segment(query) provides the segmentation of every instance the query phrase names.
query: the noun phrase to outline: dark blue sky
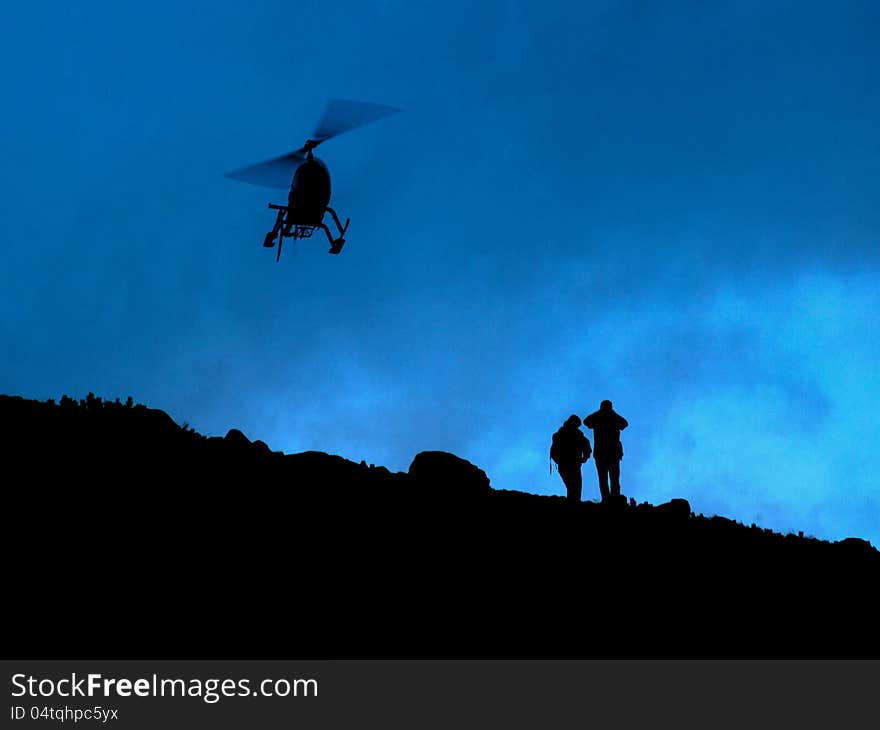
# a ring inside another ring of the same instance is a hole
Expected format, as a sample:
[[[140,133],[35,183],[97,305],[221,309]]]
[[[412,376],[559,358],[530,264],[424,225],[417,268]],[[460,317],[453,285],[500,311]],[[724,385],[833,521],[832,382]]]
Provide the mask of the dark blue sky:
[[[7,9],[0,33],[4,127],[2,195],[3,244],[0,391],[43,399],[64,394],[134,397],[211,436],[234,426],[284,452],[318,449],[404,471],[420,449],[450,450],[484,467],[495,487],[562,494],[561,480],[548,472],[549,436],[571,412],[583,416],[608,397],[628,420],[622,491],[643,501],[687,497],[696,511],[832,539],[859,535],[880,546],[880,378],[878,372],[880,113],[880,6],[871,2],[584,2],[183,3],[161,0],[149,3],[22,3]],[[333,174],[333,206],[352,221],[343,255],[334,258],[319,239],[286,249],[280,265],[260,244],[273,219],[265,205],[286,195],[225,179],[224,172],[301,146],[329,98],[359,99],[401,107],[406,112],[330,141],[319,150]],[[585,471],[588,498],[598,497],[592,461]]]

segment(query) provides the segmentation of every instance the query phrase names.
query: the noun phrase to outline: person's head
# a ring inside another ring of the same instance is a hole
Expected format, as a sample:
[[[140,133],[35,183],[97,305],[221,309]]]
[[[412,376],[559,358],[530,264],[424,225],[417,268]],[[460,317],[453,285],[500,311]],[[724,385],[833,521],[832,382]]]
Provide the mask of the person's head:
[[[573,414],[565,421],[564,426],[571,428],[580,428],[581,420],[579,416]]]
[[[603,400],[600,404],[600,409],[603,410],[612,410],[612,402],[609,400]]]

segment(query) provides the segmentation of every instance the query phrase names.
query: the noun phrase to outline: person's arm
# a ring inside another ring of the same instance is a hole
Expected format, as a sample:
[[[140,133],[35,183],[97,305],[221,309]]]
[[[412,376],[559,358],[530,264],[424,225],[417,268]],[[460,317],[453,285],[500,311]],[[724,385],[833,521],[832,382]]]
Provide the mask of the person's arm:
[[[618,419],[618,426],[619,430],[624,430],[628,425],[628,421],[623,417],[618,414],[616,414]]]

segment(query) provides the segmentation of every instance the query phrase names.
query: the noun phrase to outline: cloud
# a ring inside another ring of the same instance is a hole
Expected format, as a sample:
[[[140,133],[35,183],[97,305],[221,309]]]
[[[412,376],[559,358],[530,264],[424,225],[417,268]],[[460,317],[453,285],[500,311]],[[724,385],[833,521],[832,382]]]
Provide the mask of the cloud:
[[[880,342],[872,314],[880,303],[880,277],[876,273],[844,278],[810,272],[762,289],[730,286],[718,291],[701,310],[695,308],[687,314],[706,335],[706,347],[690,356],[709,365],[687,386],[678,388],[650,429],[638,480],[648,494],[670,496],[679,491],[689,498],[697,511],[715,512],[783,530],[803,529],[825,538],[867,537],[877,544],[880,532],[865,516],[877,513],[880,497],[875,475],[880,467],[880,453],[871,446],[880,438],[880,426],[872,415],[880,406],[880,380],[876,373]],[[709,342],[723,343],[734,332],[740,348],[713,349]]]

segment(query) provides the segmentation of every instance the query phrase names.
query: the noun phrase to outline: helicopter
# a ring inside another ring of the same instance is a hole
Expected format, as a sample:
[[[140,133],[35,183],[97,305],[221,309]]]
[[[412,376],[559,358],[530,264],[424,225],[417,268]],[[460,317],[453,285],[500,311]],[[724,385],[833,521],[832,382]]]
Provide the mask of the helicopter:
[[[302,147],[290,153],[228,172],[225,176],[232,179],[273,188],[289,189],[287,205],[269,203],[267,207],[277,211],[275,223],[264,239],[263,247],[271,248],[278,244],[276,262],[280,260],[282,244],[285,237],[296,239],[309,238],[319,228],[325,232],[330,242],[329,254],[339,254],[345,242],[344,236],[350,223],[348,218],[343,226],[335,210],[329,206],[331,191],[330,174],[326,164],[314,155],[313,149],[333,137],[402,111],[394,107],[367,102],[330,99],[315,130]],[[330,212],[338,232],[335,238],[323,219],[326,212]]]

